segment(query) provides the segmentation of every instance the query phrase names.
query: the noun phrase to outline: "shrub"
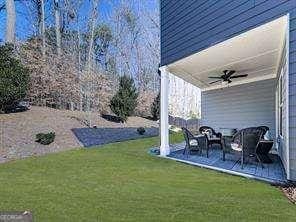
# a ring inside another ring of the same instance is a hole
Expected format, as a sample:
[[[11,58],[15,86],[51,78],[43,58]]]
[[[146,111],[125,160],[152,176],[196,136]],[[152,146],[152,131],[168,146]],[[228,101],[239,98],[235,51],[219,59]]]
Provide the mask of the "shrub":
[[[43,145],[47,145],[51,144],[54,141],[55,137],[55,133],[53,132],[49,132],[51,133],[40,133],[36,134],[36,139],[35,141]]]
[[[143,134],[147,131],[142,127],[138,127],[140,128],[137,128],[137,132],[141,135],[145,135]]]
[[[110,103],[110,107],[113,112],[119,117],[120,117],[122,121],[126,121],[128,116],[130,116],[133,114],[137,104],[137,101],[138,93],[134,83],[133,79],[126,76],[122,76],[121,78],[120,76],[120,82],[118,91],[111,100]]]
[[[155,155],[160,155],[160,149],[158,148],[152,148],[149,150],[150,154]]]
[[[13,46],[9,44],[0,47],[0,112],[4,112],[6,110],[10,107],[15,105],[18,101],[22,100],[25,96],[28,88],[29,78],[29,73],[27,69],[14,57]]]
[[[151,113],[152,117],[154,120],[158,120],[160,117],[160,94],[158,94],[151,106]]]

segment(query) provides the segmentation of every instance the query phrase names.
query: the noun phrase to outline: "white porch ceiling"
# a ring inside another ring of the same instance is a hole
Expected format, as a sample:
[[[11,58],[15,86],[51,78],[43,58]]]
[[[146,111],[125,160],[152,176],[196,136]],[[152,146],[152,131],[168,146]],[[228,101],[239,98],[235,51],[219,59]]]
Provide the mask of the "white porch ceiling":
[[[287,17],[284,16],[275,20],[241,34],[190,56],[168,65],[169,71],[173,74],[198,87],[204,90],[208,90],[216,88],[221,88],[221,83],[210,85],[209,83],[213,81],[213,79],[209,79],[208,76],[221,76],[224,69],[225,70],[235,70],[237,74],[248,74],[247,78],[234,79],[230,85],[236,85],[263,79],[275,78],[277,70],[280,60],[280,56],[283,48],[285,37],[287,22]]]

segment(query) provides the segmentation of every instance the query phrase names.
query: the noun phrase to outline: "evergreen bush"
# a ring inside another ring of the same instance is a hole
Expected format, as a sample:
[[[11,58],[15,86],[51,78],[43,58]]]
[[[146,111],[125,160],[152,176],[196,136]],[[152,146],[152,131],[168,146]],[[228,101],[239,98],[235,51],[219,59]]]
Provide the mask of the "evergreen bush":
[[[144,127],[141,127],[137,128],[137,131],[139,135],[144,135],[144,134],[146,131]]]
[[[123,76],[121,77],[120,78],[120,82],[118,91],[111,100],[110,103],[110,107],[113,112],[124,122],[126,121],[128,117],[134,114],[134,111],[137,105],[137,101],[138,93],[134,83],[133,79],[127,76]]]
[[[151,106],[151,113],[152,117],[154,120],[158,120],[160,117],[160,94],[158,94]]]
[[[43,145],[48,145],[52,143],[53,142],[54,142],[55,137],[55,133],[53,132],[49,132],[51,133],[40,133],[36,134],[36,139],[35,141]]]
[[[29,74],[28,70],[21,64],[19,60],[14,57],[13,45],[9,44],[5,44],[7,45],[0,46],[0,112],[4,112],[8,109],[16,105],[17,102],[21,100],[25,97],[28,88],[29,80]]]

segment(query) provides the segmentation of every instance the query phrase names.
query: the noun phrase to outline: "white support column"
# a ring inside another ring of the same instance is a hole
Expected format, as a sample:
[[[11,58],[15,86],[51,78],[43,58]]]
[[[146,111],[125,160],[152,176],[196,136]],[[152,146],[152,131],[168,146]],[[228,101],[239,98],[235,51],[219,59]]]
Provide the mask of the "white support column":
[[[159,68],[159,69],[161,73],[161,82],[160,103],[160,136],[161,142],[160,151],[160,155],[163,156],[169,155],[170,151],[169,142],[169,122],[168,115],[169,95],[169,84],[168,67],[164,66]]]

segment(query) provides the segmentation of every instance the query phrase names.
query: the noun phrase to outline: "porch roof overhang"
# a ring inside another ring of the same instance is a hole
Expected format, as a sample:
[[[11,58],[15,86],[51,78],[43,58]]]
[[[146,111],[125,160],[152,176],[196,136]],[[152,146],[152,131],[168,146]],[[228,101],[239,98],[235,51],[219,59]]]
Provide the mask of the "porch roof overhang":
[[[277,19],[248,31],[222,42],[168,65],[169,72],[200,88],[202,91],[226,87],[219,83],[211,85],[209,83],[214,80],[207,77],[212,76],[218,76],[222,75],[223,70],[235,70],[237,74],[248,74],[247,78],[234,79],[230,86],[267,79],[275,78],[280,61],[281,55],[285,41],[287,21],[287,17],[284,16]]]

